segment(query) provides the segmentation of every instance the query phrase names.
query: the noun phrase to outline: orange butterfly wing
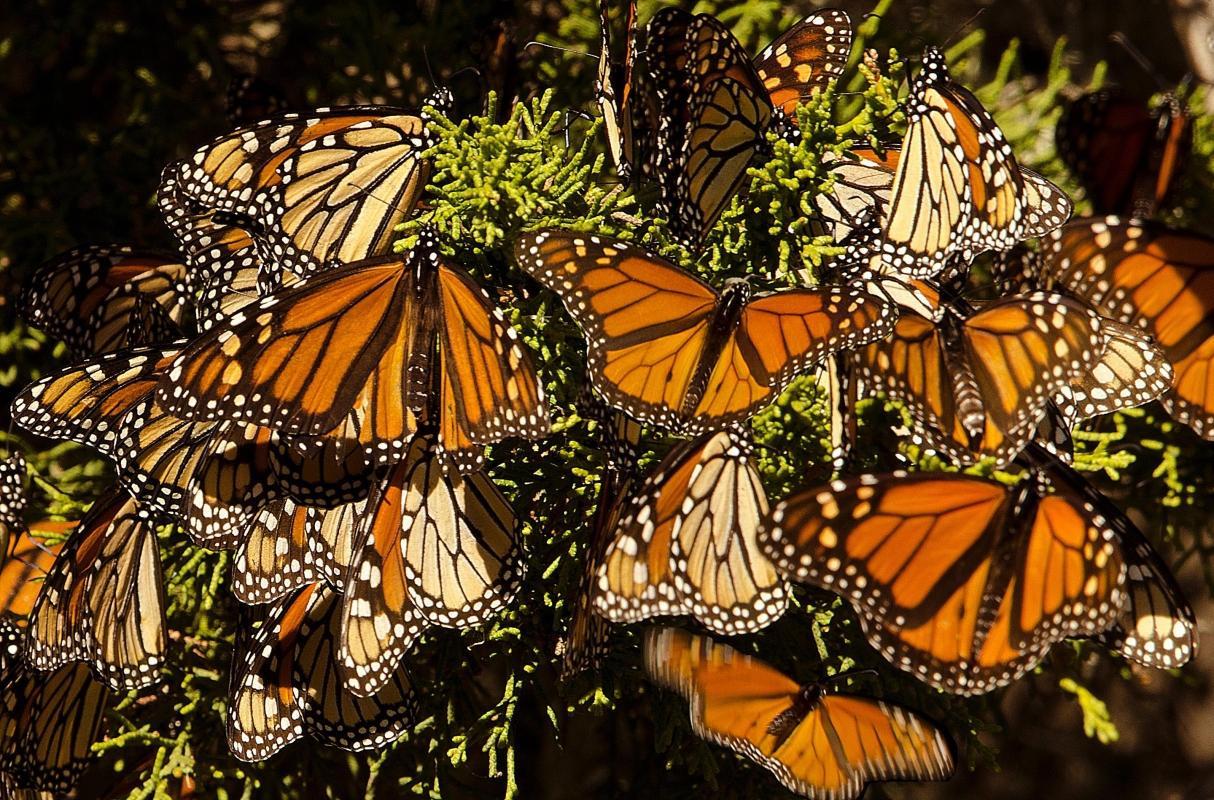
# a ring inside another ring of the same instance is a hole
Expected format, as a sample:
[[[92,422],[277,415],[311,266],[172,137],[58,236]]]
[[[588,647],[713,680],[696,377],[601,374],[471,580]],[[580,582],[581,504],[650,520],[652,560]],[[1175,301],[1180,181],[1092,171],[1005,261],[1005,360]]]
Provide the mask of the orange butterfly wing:
[[[690,700],[692,726],[698,735],[743,753],[772,772],[789,789],[805,796],[845,800],[858,798],[869,782],[897,779],[936,780],[947,778],[953,771],[952,749],[944,734],[925,718],[897,706],[854,695],[818,695],[808,701],[803,687],[761,661],[706,638],[673,629],[655,629],[645,634],[645,667],[654,680]]]
[[[596,389],[614,405],[644,423],[671,426],[679,425],[684,404],[707,344],[709,324],[716,308],[717,294],[710,286],[670,263],[626,243],[587,234],[543,231],[522,236],[516,248],[517,261],[540,283],[560,295],[571,316],[581,325],[588,338],[588,369]]]
[[[825,89],[842,74],[849,58],[852,42],[852,31],[850,19],[844,10],[824,9],[801,20],[766,47],[755,59],[756,70],[763,85],[769,93],[772,104],[790,116],[794,114],[797,105],[808,98],[815,89]]]
[[[438,278],[442,315],[440,335],[442,384],[440,399],[443,446],[449,455],[471,467],[480,459],[480,445],[509,437],[541,438],[549,432],[548,413],[541,385],[530,359],[517,339],[517,335],[485,293],[466,273],[448,264],[439,267]]]
[[[1045,265],[1047,275],[1115,318],[1150,332],[1174,368],[1173,389],[1161,399],[1172,415],[1205,438],[1214,438],[1214,300],[1214,239],[1144,221],[1124,221],[1114,218],[1074,220],[1052,236]]]

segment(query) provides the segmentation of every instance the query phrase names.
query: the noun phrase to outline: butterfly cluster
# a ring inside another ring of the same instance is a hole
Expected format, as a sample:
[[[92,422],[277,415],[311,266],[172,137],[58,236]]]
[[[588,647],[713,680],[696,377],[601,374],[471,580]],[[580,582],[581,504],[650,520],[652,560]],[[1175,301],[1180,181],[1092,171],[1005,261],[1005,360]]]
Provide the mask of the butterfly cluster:
[[[956,760],[948,732],[919,712],[856,690],[846,674],[804,684],[714,638],[764,631],[789,611],[799,583],[837,594],[852,605],[865,639],[894,667],[945,693],[979,695],[1014,682],[1064,639],[1090,638],[1146,667],[1181,667],[1196,651],[1195,618],[1164,561],[1128,517],[1073,469],[1070,432],[1081,420],[1156,401],[1202,436],[1214,436],[1214,389],[1203,277],[1214,256],[1209,240],[1143,220],[1146,188],[1161,202],[1183,139],[1166,129],[1116,181],[1075,162],[1098,196],[1139,216],[1071,221],[1071,200],[1049,180],[1020,165],[996,122],[929,46],[909,83],[902,140],[828,155],[832,181],[808,202],[842,253],[799,286],[766,291],[761,275],[715,284],[643,243],[597,232],[533,226],[512,241],[515,279],[556,300],[585,339],[584,385],[568,393],[599,434],[604,466],[568,632],[552,655],[566,677],[600,666],[618,625],[681,616],[706,633],[647,626],[642,661],[653,682],[686,698],[694,732],[754,759],[788,789],[811,798],[856,798],[871,781],[947,779]],[[382,748],[415,725],[418,699],[408,662],[420,639],[440,629],[482,628],[515,604],[523,580],[544,581],[520,534],[526,516],[489,475],[486,448],[554,437],[549,398],[531,346],[438,230],[425,227],[396,253],[393,238],[425,203],[437,114],[452,113],[442,90],[419,112],[381,105],[325,108],[249,121],[165,168],[156,197],[177,253],[117,245],[72,249],[39,268],[20,298],[27,321],[67,344],[74,363],[27,386],[13,402],[13,420],[33,435],[90,446],[112,462],[117,479],[56,549],[37,546],[24,528],[23,461],[0,462],[0,525],[10,541],[0,585],[17,587],[0,630],[0,776],[20,787],[68,793],[81,775],[112,696],[156,687],[171,656],[158,526],[207,550],[231,551],[230,593],[245,610],[236,635],[227,708],[227,745],[238,760],[262,761],[303,736],[350,751]],[[695,252],[777,140],[798,141],[797,105],[833,92],[852,55],[852,23],[841,10],[815,11],[753,58],[716,17],[664,8],[642,29],[629,6],[623,58],[614,58],[606,0],[596,90],[615,178],[636,186],[687,252]],[[829,376],[834,481],[769,500],[747,422],[802,376]],[[1010,483],[959,472],[853,474],[856,399],[883,394],[908,410],[912,442],[962,467],[982,463],[1016,476]],[[641,441],[673,443],[650,471],[637,466]],[[1107,106],[1095,104],[1063,129],[1091,128]],[[996,254],[988,275],[970,267],[984,253]]]

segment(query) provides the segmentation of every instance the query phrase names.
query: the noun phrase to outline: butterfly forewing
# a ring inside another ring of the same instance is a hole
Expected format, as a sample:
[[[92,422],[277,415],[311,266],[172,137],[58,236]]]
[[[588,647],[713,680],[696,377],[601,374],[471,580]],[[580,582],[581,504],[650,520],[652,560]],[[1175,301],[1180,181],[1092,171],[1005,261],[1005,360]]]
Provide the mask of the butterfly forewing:
[[[114,455],[119,424],[128,412],[153,392],[162,375],[181,349],[141,348],[101,357],[44,378],[25,388],[13,402],[13,417],[16,422],[37,435],[77,442],[94,448],[106,455]]]
[[[824,9],[812,14],[796,24],[766,47],[755,59],[757,73],[774,107],[791,116],[798,104],[808,98],[815,89],[826,89],[844,72],[852,46],[852,31],[850,18],[844,11],[837,9]]]

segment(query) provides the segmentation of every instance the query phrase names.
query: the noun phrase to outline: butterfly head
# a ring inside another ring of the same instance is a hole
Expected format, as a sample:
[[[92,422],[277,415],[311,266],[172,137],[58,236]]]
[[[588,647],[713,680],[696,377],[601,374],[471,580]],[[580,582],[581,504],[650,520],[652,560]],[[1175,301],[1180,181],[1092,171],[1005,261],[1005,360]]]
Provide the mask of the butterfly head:
[[[919,71],[916,78],[916,84],[921,87],[937,84],[949,78],[949,72],[943,51],[937,46],[928,46],[924,50]]]

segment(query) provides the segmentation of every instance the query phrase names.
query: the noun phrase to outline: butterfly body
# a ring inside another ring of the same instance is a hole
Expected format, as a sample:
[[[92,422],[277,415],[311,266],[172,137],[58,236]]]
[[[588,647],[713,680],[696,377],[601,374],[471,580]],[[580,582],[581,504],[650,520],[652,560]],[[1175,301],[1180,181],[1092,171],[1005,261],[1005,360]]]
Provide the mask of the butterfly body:
[[[691,725],[697,735],[738,752],[771,772],[788,789],[812,800],[856,800],[871,782],[887,780],[944,780],[953,773],[953,748],[945,733],[928,719],[900,706],[860,695],[830,692],[820,683],[801,684],[757,658],[703,636],[668,628],[647,630],[644,648],[646,670],[656,683],[688,699]]]
[[[540,283],[560,295],[570,315],[581,325],[588,338],[588,371],[596,390],[607,402],[643,423],[694,434],[709,432],[745,418],[774,400],[793,378],[833,352],[884,336],[893,324],[885,303],[853,287],[815,287],[750,296],[743,282],[731,281],[722,294],[689,272],[633,244],[600,236],[557,230],[543,230],[523,235],[516,246],[517,261]]]
[[[1015,487],[969,476],[925,473],[858,476],[801,493],[777,506],[759,537],[759,545],[783,574],[844,595],[853,603],[869,641],[891,662],[936,687],[958,694],[979,694],[1008,683],[1039,662],[1054,643],[1068,637],[1099,636],[1116,624],[1126,605],[1127,556],[1135,541],[1069,481],[1054,476],[1066,468],[1052,465],[1038,468]]]

